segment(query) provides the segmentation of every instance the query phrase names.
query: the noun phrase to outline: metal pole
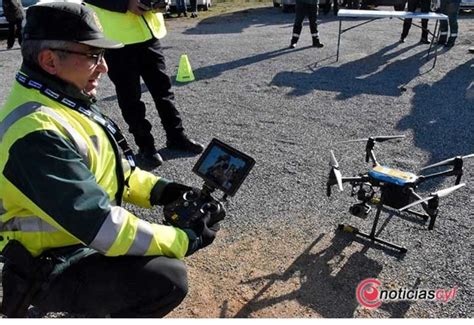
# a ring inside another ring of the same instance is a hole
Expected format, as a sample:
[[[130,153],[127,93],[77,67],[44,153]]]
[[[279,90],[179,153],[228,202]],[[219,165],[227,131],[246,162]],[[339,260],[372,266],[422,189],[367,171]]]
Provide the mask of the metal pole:
[[[338,38],[337,49],[337,53],[336,62],[338,62],[339,56],[340,41],[341,37],[342,23],[342,19],[340,19],[339,22],[339,29]]]

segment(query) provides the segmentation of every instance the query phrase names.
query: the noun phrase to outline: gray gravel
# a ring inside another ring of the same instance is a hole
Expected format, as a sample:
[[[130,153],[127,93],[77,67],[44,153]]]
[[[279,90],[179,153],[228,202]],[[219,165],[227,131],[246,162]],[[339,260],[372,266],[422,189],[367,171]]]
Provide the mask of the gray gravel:
[[[450,157],[474,153],[474,70],[474,55],[468,53],[468,48],[474,45],[474,22],[472,13],[460,15],[460,35],[457,45],[449,51],[440,50],[436,68],[425,57],[428,46],[418,44],[420,30],[413,27],[404,45],[398,43],[403,23],[397,19],[377,21],[343,35],[339,62],[335,62],[338,23],[332,14],[320,17],[320,35],[325,48],[311,49],[309,27],[305,24],[297,49],[287,50],[294,14],[283,14],[279,9],[266,7],[205,19],[198,23],[170,21],[168,35],[163,41],[169,72],[174,78],[181,53],[188,54],[196,79],[193,83],[175,85],[176,98],[189,135],[207,144],[214,136],[253,156],[256,161],[254,169],[230,204],[224,226],[230,235],[216,242],[222,249],[251,234],[288,232],[287,241],[303,240],[311,242],[321,234],[332,234],[338,223],[345,222],[370,230],[372,217],[365,220],[351,217],[347,211],[352,201],[348,184],[344,193],[336,193],[329,199],[324,195],[330,149],[334,149],[344,174],[349,176],[366,171],[369,166],[364,163],[364,143],[335,144],[339,141],[376,135],[406,134],[407,139],[379,144],[375,152],[381,162],[397,168],[418,171],[421,167]],[[474,158],[465,162],[465,188],[443,199],[435,229],[429,232],[426,225],[395,217],[387,219],[382,236],[409,249],[404,259],[368,246],[340,276],[340,287],[335,287],[334,295],[353,294],[357,283],[352,280],[376,277],[385,283],[395,283],[395,287],[458,288],[457,297],[449,303],[419,302],[386,304],[374,315],[382,317],[473,317],[472,231],[473,219]],[[196,157],[180,157],[162,148],[166,163],[154,173],[196,186],[201,186],[200,179],[191,172]],[[4,102],[20,59],[20,50],[0,51],[0,103]],[[99,90],[102,106],[125,130],[110,81],[106,77]],[[350,307],[310,305],[324,317],[357,317],[353,303]],[[165,139],[158,115],[151,108],[148,113],[155,126],[153,131],[159,146],[164,147]],[[453,185],[455,179],[442,179],[421,190],[426,193]],[[132,211],[151,221],[159,219],[159,211],[145,211],[131,207]],[[153,105],[149,93],[145,91],[143,96],[148,106]],[[5,41],[0,41],[0,48],[5,48]]]

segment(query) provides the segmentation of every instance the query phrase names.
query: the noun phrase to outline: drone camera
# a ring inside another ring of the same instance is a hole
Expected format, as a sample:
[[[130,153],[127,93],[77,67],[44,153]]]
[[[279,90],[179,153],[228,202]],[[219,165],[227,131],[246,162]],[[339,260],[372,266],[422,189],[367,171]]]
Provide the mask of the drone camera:
[[[366,182],[361,184],[358,191],[357,192],[357,199],[364,202],[368,202],[369,201],[374,197],[375,193],[375,192],[371,184]]]
[[[349,212],[353,215],[360,218],[364,218],[368,215],[371,210],[371,207],[365,203],[358,203],[353,205],[349,208]]]

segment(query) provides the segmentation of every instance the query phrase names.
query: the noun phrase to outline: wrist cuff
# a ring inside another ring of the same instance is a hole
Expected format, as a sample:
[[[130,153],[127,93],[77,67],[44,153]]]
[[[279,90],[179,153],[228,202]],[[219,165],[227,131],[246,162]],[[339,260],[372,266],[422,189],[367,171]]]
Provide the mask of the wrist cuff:
[[[151,192],[150,197],[150,203],[153,207],[153,205],[157,205],[162,195],[165,188],[165,187],[169,184],[173,182],[169,180],[164,178],[159,178],[157,182],[154,186]]]

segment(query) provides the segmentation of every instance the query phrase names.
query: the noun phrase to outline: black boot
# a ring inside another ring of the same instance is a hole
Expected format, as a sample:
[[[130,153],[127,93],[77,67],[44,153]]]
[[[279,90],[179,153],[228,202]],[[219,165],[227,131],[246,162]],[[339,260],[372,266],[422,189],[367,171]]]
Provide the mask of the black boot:
[[[423,44],[430,44],[430,41],[426,38],[428,37],[424,38],[426,37],[422,37],[420,40],[420,43]]]
[[[313,36],[312,46],[314,47],[321,48],[325,45],[321,43],[319,39],[320,38],[314,37]]]
[[[162,157],[161,156],[156,150],[153,146],[148,148],[140,148],[137,157],[138,163],[140,167],[149,168],[154,168],[162,165],[163,161]]]
[[[289,48],[295,48],[296,46],[297,41],[298,43],[298,38],[296,37],[292,37]]]
[[[449,37],[449,38],[445,46],[449,48],[454,46],[455,45],[456,37]]]
[[[447,40],[447,37],[445,35],[441,35],[438,39],[437,44],[441,45],[445,45]]]
[[[183,151],[197,154],[201,153],[204,149],[204,146],[196,141],[189,138],[184,134],[180,134],[182,135],[168,137],[166,144],[169,149]]]

